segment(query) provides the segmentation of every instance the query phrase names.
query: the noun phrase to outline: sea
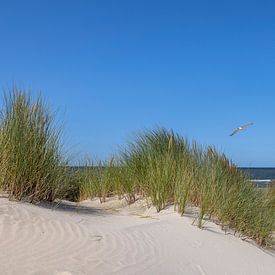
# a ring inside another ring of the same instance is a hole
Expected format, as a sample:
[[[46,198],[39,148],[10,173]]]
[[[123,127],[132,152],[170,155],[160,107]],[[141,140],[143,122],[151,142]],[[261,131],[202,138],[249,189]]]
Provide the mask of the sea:
[[[271,181],[275,181],[275,168],[265,167],[240,167],[240,169],[244,172],[250,177],[251,181],[255,182],[259,187],[266,187]]]

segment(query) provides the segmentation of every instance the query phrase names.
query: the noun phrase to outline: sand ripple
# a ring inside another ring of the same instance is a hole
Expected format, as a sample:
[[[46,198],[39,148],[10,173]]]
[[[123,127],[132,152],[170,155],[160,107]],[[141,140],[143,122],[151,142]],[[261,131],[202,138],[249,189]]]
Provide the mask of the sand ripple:
[[[12,202],[0,197],[0,274],[27,274],[40,275],[57,274],[61,275],[90,274],[186,274],[195,275],[218,274],[271,274],[275,267],[275,258],[252,245],[232,236],[225,235],[216,225],[210,224],[210,230],[199,230],[193,226],[188,218],[181,218],[171,210],[144,218],[129,212],[119,212],[115,214],[111,211],[72,204],[64,204],[53,210],[50,205],[36,206],[25,203]]]

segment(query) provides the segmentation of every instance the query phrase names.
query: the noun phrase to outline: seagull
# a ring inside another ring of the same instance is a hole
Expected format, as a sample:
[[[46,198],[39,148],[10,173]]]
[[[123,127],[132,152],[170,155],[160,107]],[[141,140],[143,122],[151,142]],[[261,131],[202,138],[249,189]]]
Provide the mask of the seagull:
[[[238,131],[242,131],[243,130],[247,127],[252,125],[255,123],[247,123],[249,124],[245,124],[235,129],[230,135],[231,136],[235,135]]]

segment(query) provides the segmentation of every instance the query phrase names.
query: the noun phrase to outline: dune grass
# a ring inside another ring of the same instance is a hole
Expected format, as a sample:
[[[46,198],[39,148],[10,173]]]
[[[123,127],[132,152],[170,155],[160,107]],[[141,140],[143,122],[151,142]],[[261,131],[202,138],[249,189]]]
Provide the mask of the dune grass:
[[[235,165],[228,160],[224,154],[220,154],[214,147],[203,147],[194,142],[190,145],[187,140],[164,129],[158,129],[151,131],[147,131],[138,136],[119,157],[117,161],[113,160],[90,170],[91,175],[86,178],[81,197],[99,196],[102,202],[110,195],[127,196],[129,204],[135,201],[135,196],[138,194],[150,199],[159,212],[171,203],[180,214],[184,214],[186,206],[196,206],[200,209],[196,223],[201,229],[205,219],[211,219],[220,223],[223,228],[232,228],[242,236],[254,239],[260,245],[270,245],[275,226],[274,190],[264,191],[259,190]]]
[[[81,179],[79,199],[80,200],[86,199],[92,197],[99,197],[101,202],[105,202],[106,198],[113,195],[113,191],[115,190],[117,185],[117,181],[115,178],[115,173],[114,171],[116,168],[113,163],[113,159],[109,162],[99,162],[95,165],[91,165],[88,163],[86,163],[81,172],[80,179]]]
[[[54,116],[49,110],[41,98],[32,99],[29,93],[14,88],[12,92],[6,95],[0,125],[0,189],[7,191],[12,198],[34,202],[45,200],[52,201],[59,197],[75,201],[95,197],[99,197],[102,203],[110,196],[116,195],[120,198],[125,197],[130,205],[140,196],[152,201],[153,205],[160,211],[169,205],[174,205],[175,210],[184,215],[187,206],[196,206],[200,210],[196,220],[198,227],[202,228],[205,220],[210,219],[217,221],[224,229],[229,228],[233,229],[245,238],[251,238],[261,245],[269,245],[272,241],[272,237],[275,227],[275,199],[274,184],[267,190],[260,190],[230,161],[213,147],[204,147],[194,142],[190,144],[186,139],[163,128],[143,132],[120,154],[108,161],[94,163],[86,162],[82,169],[74,170],[68,168],[68,163],[62,154],[60,138],[61,130],[54,124]]]
[[[1,180],[0,185],[3,190],[8,191],[11,197],[20,200],[24,199],[33,202],[44,200],[53,201],[57,196],[62,196],[66,188],[64,184],[67,180],[66,162],[62,156],[60,142],[60,128],[55,128],[54,121],[54,117],[40,97],[35,100],[32,99],[29,93],[14,88],[11,92],[5,95],[4,105],[2,110],[2,114],[0,132],[0,166]]]

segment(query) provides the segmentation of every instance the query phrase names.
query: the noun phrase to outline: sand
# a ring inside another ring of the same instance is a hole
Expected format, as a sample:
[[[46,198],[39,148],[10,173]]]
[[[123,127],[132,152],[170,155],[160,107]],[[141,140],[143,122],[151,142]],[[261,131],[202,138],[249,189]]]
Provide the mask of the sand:
[[[207,221],[202,231],[192,224],[193,219],[192,215],[181,217],[170,207],[160,213],[156,213],[153,207],[146,209],[146,201],[139,201],[130,207],[126,206],[126,202],[112,199],[102,206],[97,200],[91,201],[85,201],[78,204],[66,202],[62,202],[58,208],[51,204],[33,205],[26,203],[10,201],[3,195],[0,199],[0,274],[34,274],[38,275],[51,274],[67,275],[74,274],[152,274],[225,275],[251,275],[255,274],[264,275],[274,274],[275,268],[275,257],[272,251],[264,251],[252,243],[243,240],[230,234],[225,234],[218,225]]]

